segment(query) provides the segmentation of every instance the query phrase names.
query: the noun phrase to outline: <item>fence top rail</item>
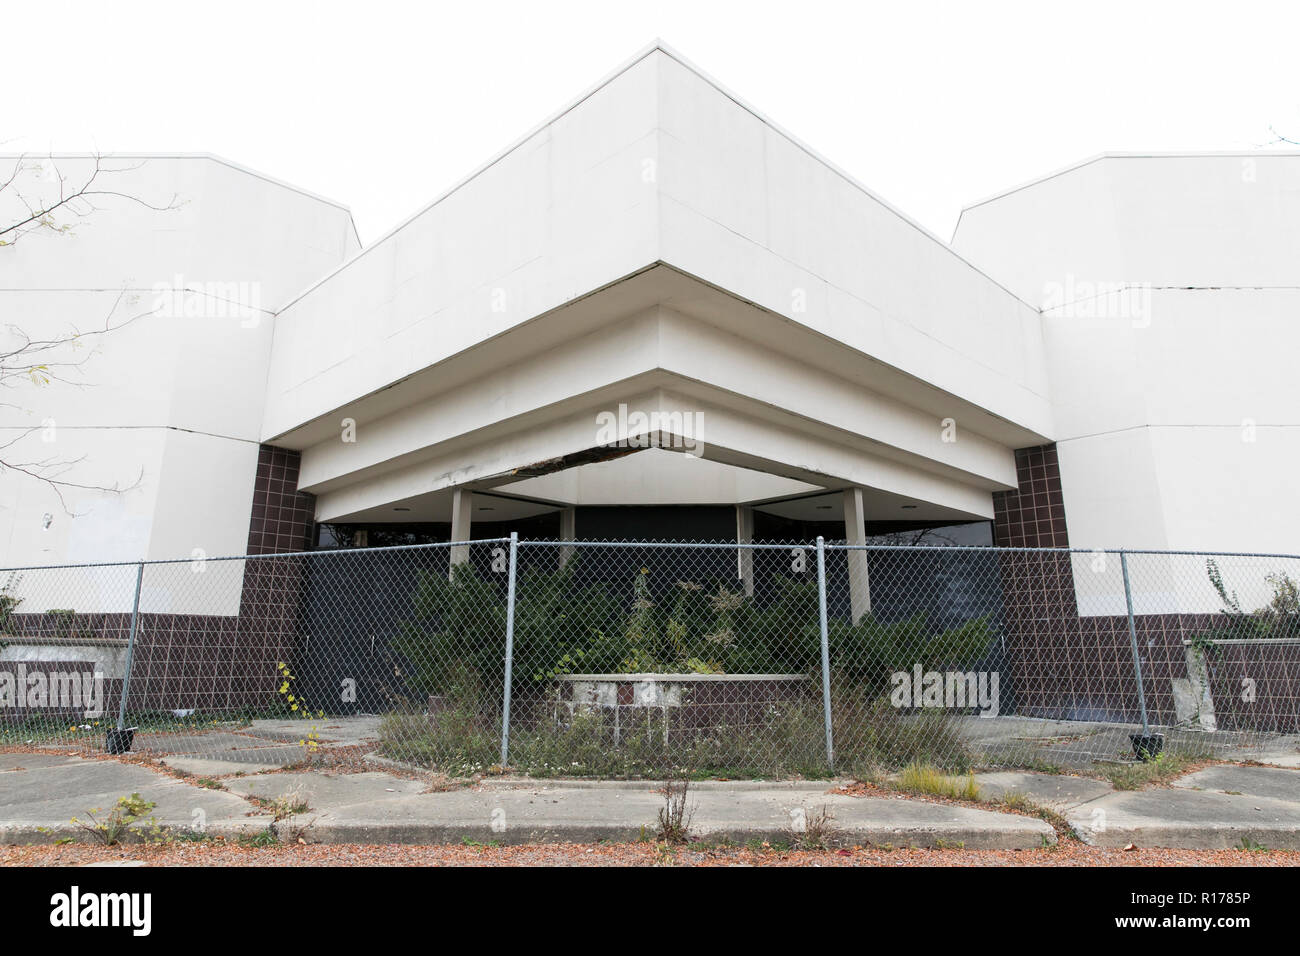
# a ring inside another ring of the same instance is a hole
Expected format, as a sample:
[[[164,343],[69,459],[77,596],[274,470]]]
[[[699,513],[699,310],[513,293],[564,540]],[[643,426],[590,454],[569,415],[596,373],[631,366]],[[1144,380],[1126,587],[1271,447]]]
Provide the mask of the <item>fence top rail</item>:
[[[331,555],[346,555],[447,550],[451,548],[481,545],[509,545],[512,537],[492,537],[472,540],[350,548],[335,548],[275,553],[132,560],[0,567],[0,575],[31,571],[128,567],[303,558],[322,560]],[[1119,548],[1036,547],[936,544],[852,544],[842,541],[822,541],[824,548],[833,551],[1002,553],[1013,554],[1146,555],[1172,557],[1176,556],[1210,558],[1259,558],[1283,560],[1300,560],[1300,554]],[[616,549],[620,548],[728,550],[787,550],[793,548],[816,549],[818,540],[762,541],[758,542],[661,540],[535,540],[515,539],[520,548]]]
[[[508,544],[511,539],[506,537],[448,542],[431,542],[407,545],[397,545],[354,548],[339,548],[275,553],[194,557],[104,562],[96,562],[6,567],[0,568],[0,574],[30,571],[82,568],[100,568],[190,564],[214,562],[252,561],[293,558],[318,558],[323,556],[342,554],[352,555],[368,553],[448,549],[452,547],[491,544]]]
[[[1247,552],[1120,548],[1089,548],[1069,547],[1041,548],[971,545],[863,545],[840,542],[827,542],[825,547],[833,550],[924,551],[969,551],[1023,553],[1048,553],[1094,555],[1103,554],[1207,557],[1205,558],[1230,557],[1300,560],[1300,554],[1257,552]]]

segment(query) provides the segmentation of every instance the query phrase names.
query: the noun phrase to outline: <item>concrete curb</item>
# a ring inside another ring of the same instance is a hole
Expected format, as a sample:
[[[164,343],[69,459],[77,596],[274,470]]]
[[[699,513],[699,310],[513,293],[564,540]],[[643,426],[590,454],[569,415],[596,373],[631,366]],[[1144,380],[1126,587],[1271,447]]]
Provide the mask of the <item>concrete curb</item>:
[[[538,843],[594,843],[602,841],[629,843],[655,839],[654,827],[615,823],[567,823],[514,826],[500,833],[479,822],[400,822],[373,820],[326,822],[309,815],[291,818],[274,825],[278,839],[287,842],[300,835],[308,844],[373,844],[440,845],[472,843],[511,845]],[[858,826],[837,828],[826,840],[828,847],[887,846],[902,848],[1032,849],[1056,843],[1056,833],[1043,822],[1027,820],[1029,826],[998,827],[942,826]],[[192,827],[165,824],[146,835],[133,831],[119,845],[137,845],[158,840],[205,838],[236,842],[263,834],[273,823],[267,818],[241,823],[219,823],[208,827],[199,835]],[[703,825],[690,827],[691,841],[742,845],[753,841],[778,845],[790,845],[794,835],[785,827]],[[52,845],[63,840],[93,845],[96,841],[80,828],[67,824],[47,828],[33,825],[0,826],[0,845]]]
[[[374,821],[323,822],[319,820],[303,831],[303,839],[312,844],[373,844],[436,845],[472,843],[510,845],[537,843],[594,843],[602,841],[629,843],[655,839],[655,826],[633,826],[626,823],[566,823],[517,826],[498,832],[480,822],[447,822],[443,823]],[[825,840],[828,847],[887,846],[902,848],[954,848],[1008,850],[1033,849],[1056,844],[1056,832],[1045,822],[1027,819],[1028,826],[1003,827],[937,826],[900,826],[892,825],[839,827]],[[756,826],[696,825],[689,828],[692,842],[743,844],[755,841],[789,846],[794,838],[789,828]],[[293,830],[296,824],[291,820],[282,824]]]
[[[197,838],[221,839],[233,842],[263,834],[273,822],[270,817],[250,818],[248,822],[220,822],[207,827],[200,833],[193,826],[182,824],[159,824],[157,829],[142,830],[136,827],[120,841],[118,845],[136,845],[151,842],[156,838],[162,841]],[[0,824],[0,845],[51,845],[64,841],[95,846],[98,842],[84,830],[70,823],[63,823],[51,826],[32,824]]]
[[[1232,824],[1214,823],[1179,824],[1175,823],[1133,826],[1109,826],[1103,831],[1091,830],[1084,823],[1071,821],[1081,841],[1089,845],[1106,848],[1121,848],[1130,844],[1144,848],[1156,848],[1208,850],[1243,849],[1243,841],[1270,850],[1300,850],[1300,830],[1293,826],[1284,825],[1275,827],[1264,825],[1240,826]]]

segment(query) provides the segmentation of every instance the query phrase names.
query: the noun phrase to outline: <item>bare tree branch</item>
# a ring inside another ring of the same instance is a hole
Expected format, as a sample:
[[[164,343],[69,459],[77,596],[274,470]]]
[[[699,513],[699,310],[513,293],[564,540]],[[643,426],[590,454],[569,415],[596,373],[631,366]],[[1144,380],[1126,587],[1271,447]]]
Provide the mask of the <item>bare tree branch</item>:
[[[1300,140],[1291,139],[1281,134],[1271,125],[1268,127],[1269,133],[1275,138],[1263,145],[1265,146],[1283,144],[1300,146]]]
[[[51,155],[47,167],[23,154],[0,184],[0,195],[15,214],[10,222],[0,222],[0,248],[10,247],[37,230],[63,236],[73,231],[79,222],[101,210],[96,200],[119,199],[156,212],[173,211],[182,205],[176,194],[163,206],[110,187],[104,180],[110,176],[140,168],[141,164],[108,166],[101,155],[93,155],[91,171],[73,182]],[[36,338],[15,323],[6,323],[2,328],[9,340],[0,343],[0,388],[42,387],[60,384],[81,388],[88,384],[75,373],[97,353],[91,346],[108,333],[118,331],[157,311],[153,308],[120,318],[118,313],[128,292],[120,291],[101,323],[86,331],[71,325],[65,333]],[[25,437],[44,429],[44,425],[18,429],[18,434],[0,441],[0,473],[11,472],[40,481],[52,489],[65,513],[73,516],[64,493],[70,490],[122,493],[138,487],[143,479],[143,467],[131,485],[106,484],[74,479],[69,475],[86,457],[14,460],[14,453]],[[30,196],[24,193],[24,174],[46,174],[48,195]],[[0,402],[0,408],[21,409],[20,404]]]
[[[95,153],[91,172],[79,186],[70,187],[67,177],[55,162],[51,155],[48,159],[58,184],[58,196],[32,202],[13,186],[23,172],[40,172],[44,167],[37,163],[32,163],[24,156],[19,158],[11,174],[0,189],[14,189],[13,193],[27,212],[12,223],[0,224],[0,246],[11,246],[28,233],[39,230],[61,233],[71,232],[76,223],[59,223],[58,214],[62,213],[84,218],[100,210],[94,203],[94,198],[107,197],[122,199],[154,211],[169,211],[180,207],[179,197],[175,193],[167,205],[156,205],[131,194],[98,186],[101,175],[125,172],[140,168],[143,163],[112,168],[105,166],[103,157]]]

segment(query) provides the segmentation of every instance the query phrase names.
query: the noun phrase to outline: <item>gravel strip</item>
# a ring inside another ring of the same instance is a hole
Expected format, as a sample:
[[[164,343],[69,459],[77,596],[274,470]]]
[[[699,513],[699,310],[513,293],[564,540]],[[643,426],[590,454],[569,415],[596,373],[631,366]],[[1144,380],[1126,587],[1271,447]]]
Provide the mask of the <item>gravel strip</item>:
[[[545,844],[518,846],[291,845],[253,848],[215,842],[202,844],[175,844],[102,847],[81,845],[0,847],[0,866],[77,866],[98,862],[140,861],[149,866],[638,866],[665,865],[714,866],[1030,866],[1300,866],[1300,851],[1107,849],[1066,842],[1054,848],[1017,851],[856,848],[824,851],[673,846],[650,843],[618,844]]]

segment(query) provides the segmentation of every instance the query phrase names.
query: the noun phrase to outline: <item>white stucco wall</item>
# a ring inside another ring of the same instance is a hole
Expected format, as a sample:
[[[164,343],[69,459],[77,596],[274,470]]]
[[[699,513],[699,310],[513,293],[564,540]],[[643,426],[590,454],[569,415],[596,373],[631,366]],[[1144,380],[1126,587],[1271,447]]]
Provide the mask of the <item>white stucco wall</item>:
[[[1011,449],[1052,435],[1039,314],[667,49],[655,47],[287,306],[277,317],[262,437],[304,451],[302,487],[318,494],[318,518],[342,518],[424,492],[430,493],[592,447],[596,412],[652,388],[670,389],[733,424],[732,435],[761,443],[767,459],[748,449],[727,449],[799,481],[817,473],[830,485],[877,475],[895,495],[938,493],[941,506],[968,516],[988,516],[992,491],[1015,484]],[[955,444],[941,438],[945,418],[955,419],[961,437]],[[699,489],[675,485],[659,491],[692,500]],[[344,422],[356,422],[356,443],[340,442]],[[639,334],[641,316],[662,316]]]
[[[1293,369],[1300,342],[1300,154],[1253,153],[1173,156],[1118,155],[1095,160],[965,210],[954,238],[955,248],[1041,307],[1070,544],[1082,547],[1127,547],[1300,553],[1300,509],[1293,488],[1300,457],[1300,400]],[[1181,569],[1189,595],[1179,603],[1186,610],[1215,610],[1219,602],[1206,594],[1203,560],[1194,572]]]
[[[65,381],[17,386],[7,396],[13,407],[0,409],[0,436],[16,442],[6,452],[6,461],[64,463],[57,477],[78,484],[126,488],[118,493],[64,487],[62,503],[49,485],[14,472],[0,474],[0,564],[11,567],[54,563],[187,557],[199,549],[211,555],[245,552],[275,308],[359,247],[347,209],[209,156],[104,158],[98,185],[163,209],[113,196],[96,197],[94,211],[66,234],[32,233],[0,251],[0,320],[35,339],[112,328],[106,335],[87,335],[54,358],[77,365],[59,370]],[[192,588],[181,609],[232,612],[240,590],[237,578]],[[73,588],[63,606],[86,611],[129,610],[129,594]],[[42,162],[77,184],[94,168],[87,157],[58,157]],[[40,172],[28,172],[18,183],[30,198],[58,189]],[[0,194],[0,215],[11,220],[12,198]],[[53,598],[33,594],[28,611]],[[37,589],[36,573],[24,586]],[[18,160],[0,160],[6,171]]]
[[[656,61],[645,57],[586,96],[311,289],[278,316],[263,435],[269,439],[426,368],[536,316],[655,262],[657,255],[653,170],[657,139]]]
[[[1043,434],[1053,432],[1039,315],[928,233],[751,108],[677,58],[663,54],[659,67],[661,255],[665,260],[806,327],[983,410]]]

